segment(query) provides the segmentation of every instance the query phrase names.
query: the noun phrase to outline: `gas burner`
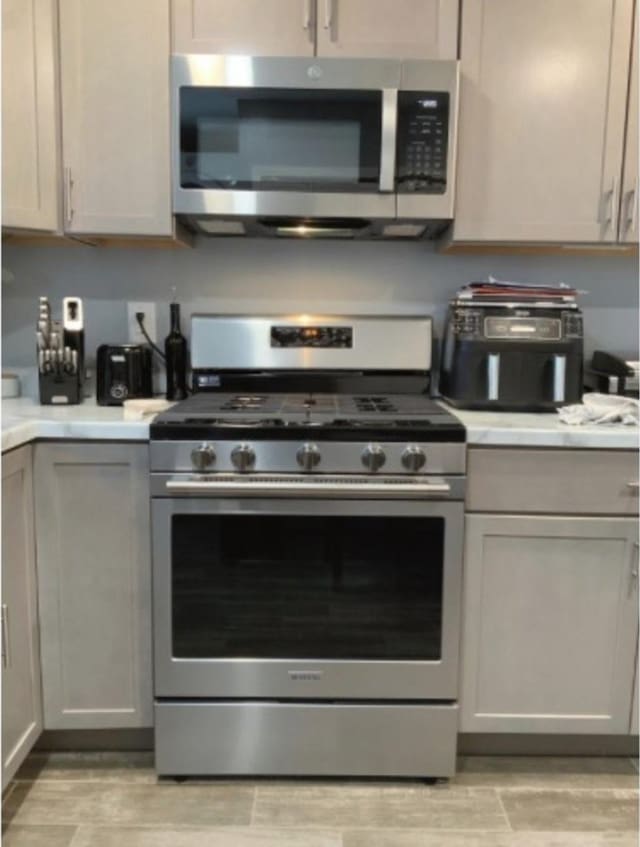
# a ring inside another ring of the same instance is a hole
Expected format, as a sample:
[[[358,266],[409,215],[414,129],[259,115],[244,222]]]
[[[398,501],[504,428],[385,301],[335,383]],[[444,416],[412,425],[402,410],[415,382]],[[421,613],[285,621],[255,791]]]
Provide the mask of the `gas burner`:
[[[353,398],[358,412],[363,412],[394,413],[398,411],[397,407],[391,402],[389,398],[381,396],[358,396]]]
[[[267,399],[266,395],[238,395],[231,398],[219,408],[222,410],[227,411],[259,410],[264,405]]]

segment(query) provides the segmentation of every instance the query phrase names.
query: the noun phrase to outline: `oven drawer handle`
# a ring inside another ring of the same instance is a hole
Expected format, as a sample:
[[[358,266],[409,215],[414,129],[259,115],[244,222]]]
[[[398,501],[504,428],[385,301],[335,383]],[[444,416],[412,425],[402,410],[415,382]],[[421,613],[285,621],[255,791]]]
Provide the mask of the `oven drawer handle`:
[[[452,487],[446,482],[439,482],[421,484],[411,483],[387,483],[277,482],[258,482],[242,483],[234,481],[182,481],[168,480],[166,484],[166,491],[174,493],[217,492],[238,495],[251,495],[285,492],[293,494],[330,494],[338,492],[359,494],[382,493],[391,496],[398,494],[422,495],[427,494],[449,494]]]

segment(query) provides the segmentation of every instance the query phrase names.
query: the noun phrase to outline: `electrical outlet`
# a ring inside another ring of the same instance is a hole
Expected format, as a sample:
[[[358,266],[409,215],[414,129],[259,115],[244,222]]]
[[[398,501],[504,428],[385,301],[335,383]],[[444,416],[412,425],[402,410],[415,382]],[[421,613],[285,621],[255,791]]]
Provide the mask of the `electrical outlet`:
[[[136,319],[136,313],[144,313],[144,325],[147,333],[152,341],[157,343],[156,314],[156,307],[154,303],[127,302],[128,328],[128,338],[131,343],[142,344],[149,344],[145,338]]]

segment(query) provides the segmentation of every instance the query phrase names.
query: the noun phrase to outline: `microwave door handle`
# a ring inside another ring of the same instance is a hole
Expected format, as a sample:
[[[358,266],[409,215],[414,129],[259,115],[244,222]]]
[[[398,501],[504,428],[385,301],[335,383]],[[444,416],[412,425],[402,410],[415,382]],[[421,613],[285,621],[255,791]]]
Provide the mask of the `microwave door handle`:
[[[382,89],[382,123],[379,191],[383,193],[393,193],[395,188],[396,133],[397,127],[397,89]]]
[[[556,403],[564,403],[566,394],[566,356],[555,354],[553,364],[553,401]]]
[[[489,354],[487,358],[487,399],[491,401],[499,400],[500,355],[499,352],[493,354]]]

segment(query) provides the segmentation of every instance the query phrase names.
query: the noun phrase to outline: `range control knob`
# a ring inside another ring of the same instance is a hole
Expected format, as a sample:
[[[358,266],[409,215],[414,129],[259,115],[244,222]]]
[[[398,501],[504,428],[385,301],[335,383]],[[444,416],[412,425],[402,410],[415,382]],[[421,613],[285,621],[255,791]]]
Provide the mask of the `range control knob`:
[[[363,451],[361,457],[362,463],[369,471],[374,472],[378,470],[385,464],[386,456],[382,447],[378,444],[369,444]]]
[[[214,462],[216,458],[215,452],[212,446],[205,443],[198,448],[194,449],[191,453],[191,460],[194,470],[201,472],[206,471]]]
[[[405,469],[415,473],[419,471],[426,463],[426,456],[424,451],[417,445],[408,445],[402,455],[402,463]]]
[[[255,463],[255,453],[252,447],[247,444],[240,444],[231,450],[231,459],[235,468],[241,472],[245,472],[251,470]]]
[[[313,443],[305,443],[296,451],[296,457],[298,465],[305,471],[311,471],[320,463],[321,457],[320,451],[317,445]]]

